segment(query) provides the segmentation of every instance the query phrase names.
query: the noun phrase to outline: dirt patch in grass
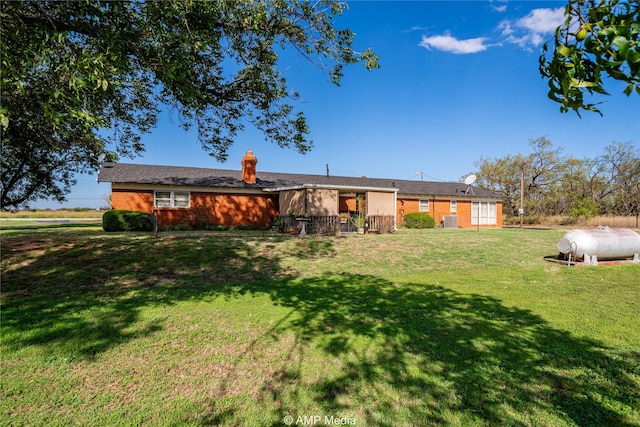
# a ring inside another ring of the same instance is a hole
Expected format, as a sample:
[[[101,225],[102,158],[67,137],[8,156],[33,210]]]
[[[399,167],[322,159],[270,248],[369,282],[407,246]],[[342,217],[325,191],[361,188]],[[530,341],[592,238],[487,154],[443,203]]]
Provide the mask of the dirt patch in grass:
[[[3,244],[3,248],[4,256],[7,256],[7,252],[13,255],[16,255],[27,252],[35,252],[36,254],[43,253],[45,249],[52,246],[52,242],[25,241],[14,241],[8,244],[7,243]]]

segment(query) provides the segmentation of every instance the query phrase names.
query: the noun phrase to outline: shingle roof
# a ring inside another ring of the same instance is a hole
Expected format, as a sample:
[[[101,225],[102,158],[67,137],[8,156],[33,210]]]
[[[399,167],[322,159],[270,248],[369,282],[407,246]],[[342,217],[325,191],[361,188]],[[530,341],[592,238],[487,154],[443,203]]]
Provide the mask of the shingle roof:
[[[397,189],[400,195],[448,196],[462,197],[466,195],[473,196],[471,191],[465,194],[468,187],[465,183],[421,181],[376,178],[333,176],[266,172],[257,172],[257,184],[250,185],[242,181],[242,172],[238,170],[232,170],[185,167],[115,163],[105,163],[100,170],[98,177],[98,182],[126,183],[156,185],[190,186],[271,189],[307,185],[326,186],[340,188],[358,188]],[[495,192],[477,187],[473,187],[473,195],[477,197],[503,198],[504,196]]]

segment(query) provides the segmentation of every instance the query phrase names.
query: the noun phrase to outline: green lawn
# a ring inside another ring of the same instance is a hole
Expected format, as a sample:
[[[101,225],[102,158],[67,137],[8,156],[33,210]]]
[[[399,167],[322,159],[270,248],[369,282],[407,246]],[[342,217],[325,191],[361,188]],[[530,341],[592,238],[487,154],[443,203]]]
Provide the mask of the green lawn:
[[[0,220],[5,219],[27,219],[50,218],[94,218],[100,220],[105,211],[106,210],[86,209],[69,209],[49,210],[51,209],[28,211],[0,211]]]
[[[231,233],[202,232],[162,233],[157,240],[145,233],[107,234],[94,226],[28,229],[5,227],[2,231],[1,425],[225,425],[278,426],[314,421],[320,426],[336,420],[361,426],[442,425],[639,426],[640,417],[640,265],[568,267],[542,260],[555,252],[562,230],[447,230],[401,231],[392,235],[292,238],[259,232]]]

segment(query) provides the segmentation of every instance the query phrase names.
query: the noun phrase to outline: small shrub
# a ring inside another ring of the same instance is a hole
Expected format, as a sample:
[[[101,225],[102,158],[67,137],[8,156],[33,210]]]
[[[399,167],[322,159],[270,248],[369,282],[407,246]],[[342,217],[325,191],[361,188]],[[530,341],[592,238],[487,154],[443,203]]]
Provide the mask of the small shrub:
[[[412,212],[414,213],[409,213],[404,216],[404,220],[403,225],[407,228],[435,228],[435,222],[434,218],[430,215],[426,213],[422,212]]]
[[[160,231],[196,231],[194,230],[203,231],[216,231],[220,232],[231,231],[245,231],[266,230],[267,227],[255,224],[234,225],[212,224],[206,224],[202,223],[195,226],[190,223],[177,223],[179,224],[168,225],[160,227]]]
[[[192,229],[186,224],[182,223],[178,223],[178,224],[169,225],[160,227],[160,231],[188,231]]]
[[[573,202],[573,206],[570,211],[570,215],[575,218],[581,218],[587,219],[595,217],[600,215],[600,206],[596,203],[590,199],[585,198]]]
[[[364,213],[360,212],[359,212],[351,218],[353,222],[357,228],[361,228],[365,226],[367,218],[366,217]]]
[[[138,211],[122,210],[108,210],[103,215],[103,229],[108,232],[125,231],[152,231],[152,219],[150,214]]]
[[[247,231],[253,231],[264,230],[265,228],[264,226],[257,224],[240,224],[242,225],[232,226],[230,227],[233,229]]]
[[[188,229],[193,230],[206,230],[210,229],[210,225],[214,225],[214,220],[211,214],[211,210],[206,206],[198,206],[190,208],[187,212],[188,217],[187,222]]]
[[[286,222],[283,218],[279,217],[277,218],[273,218],[271,225],[272,230],[274,230],[280,232],[284,232],[285,226],[286,226]]]

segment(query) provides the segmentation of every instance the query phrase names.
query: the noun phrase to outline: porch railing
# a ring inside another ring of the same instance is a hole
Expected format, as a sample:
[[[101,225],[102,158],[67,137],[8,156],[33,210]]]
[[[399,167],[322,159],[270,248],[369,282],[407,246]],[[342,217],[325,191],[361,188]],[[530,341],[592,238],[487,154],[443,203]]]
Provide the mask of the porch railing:
[[[394,216],[379,216],[374,215],[366,217],[369,225],[369,231],[372,232],[374,231],[380,234],[386,234],[395,231],[395,227]]]
[[[305,217],[306,226],[305,226],[307,234],[333,235],[354,233],[358,230],[353,221],[348,219],[344,223],[341,217],[337,216],[315,216]],[[382,234],[390,233],[395,231],[394,216],[389,216],[372,215],[367,217],[367,224],[366,231]],[[301,221],[291,215],[280,217],[282,230],[287,233],[292,227],[301,228]]]

